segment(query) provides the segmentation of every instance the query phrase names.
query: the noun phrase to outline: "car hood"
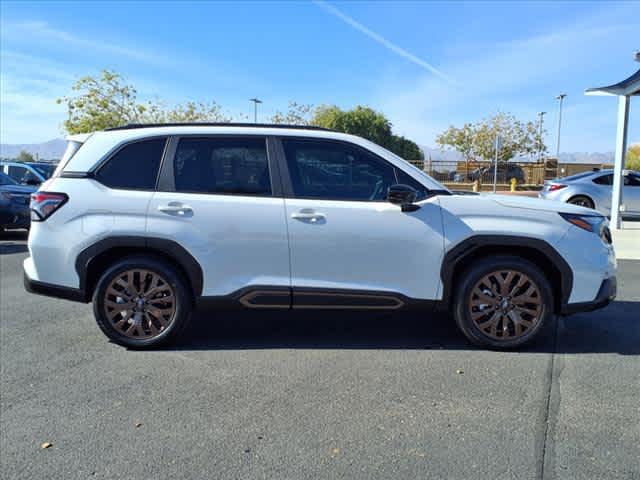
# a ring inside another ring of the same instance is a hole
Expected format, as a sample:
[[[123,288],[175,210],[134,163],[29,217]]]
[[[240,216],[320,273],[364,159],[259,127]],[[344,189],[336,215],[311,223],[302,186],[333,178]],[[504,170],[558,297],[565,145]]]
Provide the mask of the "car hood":
[[[20,194],[30,194],[36,191],[39,188],[35,186],[17,185],[0,185],[0,191],[5,192]]]
[[[492,194],[487,196],[500,205],[508,207],[542,211],[548,211],[579,214],[584,215],[600,215],[596,210],[562,202],[514,195],[508,195]]]

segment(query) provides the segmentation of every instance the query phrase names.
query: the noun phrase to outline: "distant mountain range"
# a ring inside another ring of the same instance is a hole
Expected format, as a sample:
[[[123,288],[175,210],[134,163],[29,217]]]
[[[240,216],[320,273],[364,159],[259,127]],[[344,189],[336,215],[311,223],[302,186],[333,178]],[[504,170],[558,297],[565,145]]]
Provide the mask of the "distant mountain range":
[[[20,152],[24,150],[40,160],[56,160],[61,158],[66,148],[66,140],[59,138],[42,143],[32,144],[0,144],[0,158],[16,158]]]
[[[46,142],[34,144],[0,144],[0,158],[15,158],[23,150],[27,151],[38,158],[43,160],[60,159],[66,147],[66,140],[58,138]],[[614,152],[599,153],[577,152],[560,153],[560,161],[564,163],[613,163],[614,157]],[[461,155],[455,151],[442,150],[425,146],[420,146],[425,153],[425,157],[434,160],[457,161],[462,159]]]

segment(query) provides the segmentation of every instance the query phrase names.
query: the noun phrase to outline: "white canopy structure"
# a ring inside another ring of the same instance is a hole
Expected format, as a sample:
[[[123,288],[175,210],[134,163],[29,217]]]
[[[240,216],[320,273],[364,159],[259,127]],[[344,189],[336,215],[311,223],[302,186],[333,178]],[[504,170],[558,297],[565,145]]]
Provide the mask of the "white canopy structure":
[[[626,79],[613,85],[595,88],[590,88],[585,91],[585,95],[606,95],[618,97],[618,110],[617,129],[615,153],[614,176],[612,192],[611,213],[611,228],[617,230],[621,228],[620,207],[621,203],[622,179],[625,155],[627,148],[627,140],[629,116],[630,102],[630,97],[640,95],[640,68],[636,72]],[[635,60],[640,62],[640,51],[635,53]]]

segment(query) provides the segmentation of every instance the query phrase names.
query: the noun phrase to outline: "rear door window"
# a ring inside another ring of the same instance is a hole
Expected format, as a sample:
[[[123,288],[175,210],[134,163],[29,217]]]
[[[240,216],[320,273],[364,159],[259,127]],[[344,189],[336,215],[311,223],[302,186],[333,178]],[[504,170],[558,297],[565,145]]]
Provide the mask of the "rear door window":
[[[166,141],[166,136],[127,144],[114,154],[96,173],[96,179],[103,184],[111,188],[118,189],[145,190],[154,190],[160,164]]]
[[[624,185],[627,186],[632,186],[636,187],[640,186],[640,175],[632,174],[628,174],[624,176]]]
[[[26,167],[20,166],[16,166],[12,165],[8,167],[8,175],[12,178],[19,183],[24,183],[33,175]]]
[[[266,148],[266,138],[194,138],[184,137],[179,140],[173,162],[175,190],[179,192],[196,193],[270,196],[272,192],[271,181]]]
[[[613,174],[606,174],[593,179],[593,182],[600,185],[612,185],[613,181]]]

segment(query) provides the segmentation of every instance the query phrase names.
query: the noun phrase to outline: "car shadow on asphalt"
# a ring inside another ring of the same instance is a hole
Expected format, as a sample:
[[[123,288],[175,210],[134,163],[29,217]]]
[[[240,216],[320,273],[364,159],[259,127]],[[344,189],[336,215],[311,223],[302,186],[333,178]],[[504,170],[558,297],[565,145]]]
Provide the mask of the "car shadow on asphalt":
[[[24,230],[14,230],[12,231],[6,231],[0,232],[0,241],[4,242],[0,244],[0,255],[23,253],[28,251],[26,242],[28,238],[28,231]]]
[[[215,312],[196,311],[189,330],[171,350],[237,350],[260,349],[379,349],[482,350],[471,345],[458,330],[453,320],[446,315],[417,311],[385,313],[330,311],[254,311],[231,310]],[[618,301],[602,310],[559,319],[545,329],[534,343],[515,351],[534,353],[615,353],[623,355],[640,355],[640,302]]]

